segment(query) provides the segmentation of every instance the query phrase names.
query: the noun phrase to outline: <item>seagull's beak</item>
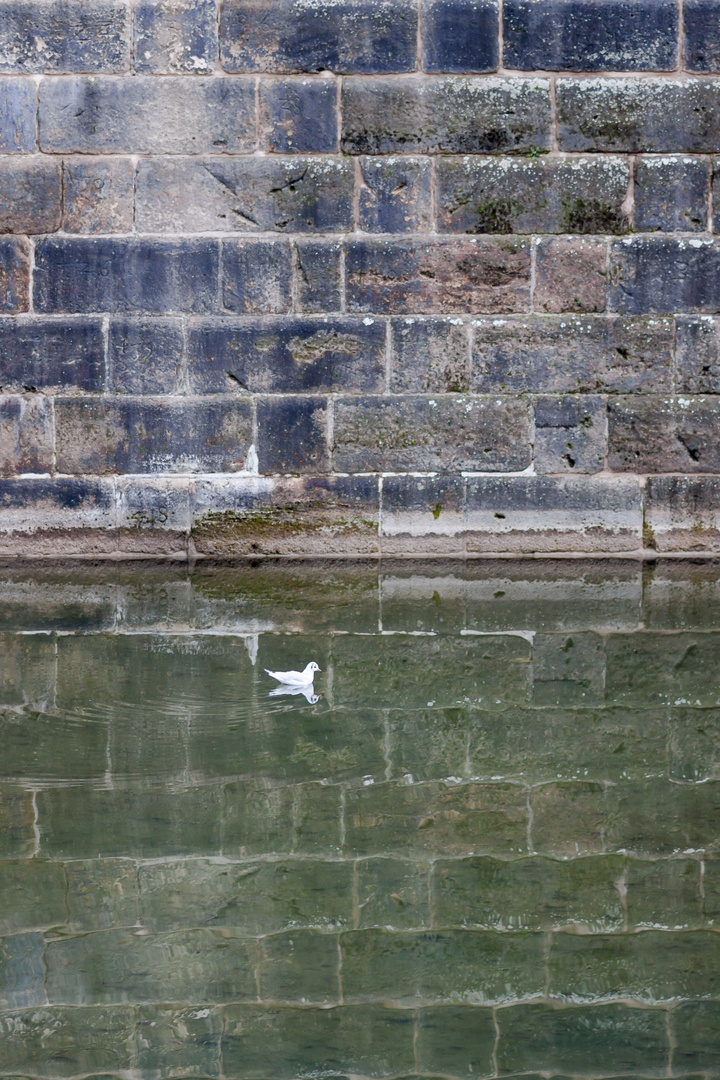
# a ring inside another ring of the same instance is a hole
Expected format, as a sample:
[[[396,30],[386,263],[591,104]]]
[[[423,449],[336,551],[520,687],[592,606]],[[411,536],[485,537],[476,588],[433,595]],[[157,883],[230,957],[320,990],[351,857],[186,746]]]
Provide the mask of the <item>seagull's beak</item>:
[[[321,671],[323,670],[318,667],[319,668],[316,670]]]

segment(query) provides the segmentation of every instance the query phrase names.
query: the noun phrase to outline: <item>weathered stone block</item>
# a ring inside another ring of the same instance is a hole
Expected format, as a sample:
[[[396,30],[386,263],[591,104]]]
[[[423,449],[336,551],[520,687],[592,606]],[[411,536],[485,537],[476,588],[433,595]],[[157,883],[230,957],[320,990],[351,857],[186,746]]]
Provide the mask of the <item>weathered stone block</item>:
[[[630,237],[611,244],[610,261],[611,284],[608,299],[609,309],[627,313],[716,312],[720,310],[720,246],[711,239],[658,237]]]
[[[136,71],[159,74],[178,73],[200,74],[215,69],[218,57],[218,32],[216,0],[140,0],[134,11],[134,66]]]
[[[360,228],[365,232],[386,233],[424,232],[432,227],[431,165],[428,160],[400,157],[396,158],[361,158],[360,165],[362,178],[359,196]]]
[[[94,400],[60,398],[55,401],[57,467],[62,472],[78,473],[147,472],[234,472],[243,470],[252,435],[251,405],[247,400],[220,399],[200,401],[176,400],[162,401],[125,398]]]
[[[339,855],[342,850],[344,837],[341,804],[341,791],[338,787],[321,782],[301,784],[296,789],[294,806],[295,822],[294,849],[297,854],[319,857],[331,857]]]
[[[627,893],[628,925],[634,929],[661,929],[674,930],[699,928],[703,921],[699,861],[687,859],[667,859],[655,862],[632,860],[628,862],[625,878]]]
[[[37,592],[35,605],[29,603],[27,583],[16,582],[20,587],[13,605],[13,583],[8,580],[5,584],[10,608],[25,599],[27,603],[25,627],[16,617],[3,618],[2,651],[0,665],[0,705],[13,707],[9,713],[2,714],[2,748],[7,777],[33,776],[31,764],[32,753],[23,759],[20,747],[24,741],[22,732],[31,743],[33,729],[37,730],[38,760],[41,770],[45,765],[41,748],[42,733],[48,729],[41,716],[54,698],[55,679],[52,653],[55,649],[46,635],[18,634],[18,630],[29,629],[38,624]],[[29,708],[27,712],[18,713],[17,706]]]
[[[634,179],[634,223],[636,231],[647,232],[660,231],[705,232],[707,227],[708,203],[708,162],[698,158],[670,158],[646,157],[636,161]]]
[[[67,887],[68,924],[74,931],[92,931],[134,926],[139,922],[138,873],[134,863],[127,858],[115,859],[102,859],[94,858],[86,860],[73,858],[65,864]]]
[[[605,661],[603,638],[593,632],[567,634],[537,634],[533,643],[533,703],[538,706],[577,708],[602,707],[604,703]]]
[[[52,388],[76,388],[81,390],[98,391],[104,388],[104,346],[101,321],[88,319],[9,319],[0,319],[0,384],[4,390],[19,391],[26,387],[46,391]],[[12,239],[4,243],[17,244]]]
[[[601,78],[576,80],[559,79],[557,85],[557,114],[559,147],[566,151],[585,151],[655,153],[712,153],[717,150],[720,127],[720,83],[716,80],[699,80],[695,79],[665,80],[647,77],[624,79]]]
[[[4,314],[14,314],[29,310],[30,279],[30,250],[28,242],[25,238],[0,237],[0,312]],[[2,320],[1,327],[9,327],[16,320]],[[11,364],[15,369],[15,357]],[[9,364],[6,359],[3,368]]]
[[[261,945],[262,955],[258,968],[260,984],[259,998],[271,1001],[301,1002],[305,1004],[337,1004],[340,998],[338,937],[334,934],[320,933],[314,930],[295,929],[264,938]]]
[[[707,926],[720,926],[720,861],[715,852],[712,857],[704,860],[703,893],[703,915]]]
[[[600,239],[540,238],[537,243],[536,254],[536,282],[534,292],[534,310],[550,313],[571,312],[601,312],[605,310],[608,280],[607,269],[608,250],[606,242]]]
[[[720,779],[720,711],[714,710],[681,709],[673,709],[671,727],[670,756],[671,754],[670,777],[675,780],[690,782]]]
[[[657,778],[638,785],[624,785],[613,792],[614,805],[605,835],[606,843],[610,850],[624,849],[640,856],[653,855],[669,855],[706,848],[716,850],[720,841],[720,783],[714,782],[701,785],[678,785]]]
[[[477,1006],[469,1007],[460,1005],[421,1010],[418,1015],[417,1060],[423,1074],[442,1075],[446,1071],[457,1077],[474,1077],[490,1075],[494,1072],[493,1059],[496,1031],[491,1011]]]
[[[169,1004],[138,1007],[137,1016],[138,1072],[144,1077],[189,1073],[208,1078],[220,1076],[220,1041],[222,1030],[222,1018],[218,1009],[206,1008],[178,1008]]]
[[[61,864],[32,860],[3,860],[3,884],[0,896],[0,932],[3,936],[29,930],[61,925],[66,922],[68,914],[65,898],[66,884],[64,869]]]
[[[677,333],[676,354],[678,373],[678,390],[683,393],[696,394],[714,394],[720,392],[720,322],[711,316],[690,317],[682,316],[676,319]]]
[[[645,523],[648,540],[659,551],[685,551],[715,549],[720,541],[720,482],[717,477],[689,477],[685,476],[673,477],[654,476],[648,478],[645,496]]]
[[[460,73],[477,73],[496,71],[498,64],[498,0],[422,0],[422,69],[427,72]]]
[[[549,79],[468,78],[439,78],[430,81],[421,77],[408,77],[390,80],[354,78],[343,85],[341,150],[351,154],[433,153],[518,153],[549,149],[550,127]]]
[[[39,5],[31,0],[11,0],[3,3],[2,24],[0,31],[0,70],[4,72],[48,73],[97,72],[121,72],[128,69],[130,56],[130,14],[126,0],[99,0],[91,6],[77,0],[50,0]]]
[[[530,248],[526,241],[511,239],[484,239],[440,240],[428,243],[409,240],[348,240],[346,247],[346,284],[348,311],[391,313],[446,313],[451,312],[508,313],[528,310],[530,299]]]
[[[98,233],[131,232],[133,227],[134,207],[134,164],[129,158],[69,158],[63,162],[63,231],[74,233]]]
[[[169,554],[184,550],[192,522],[191,506],[192,498],[192,483],[185,479],[163,478],[144,478],[140,481],[122,476],[117,482],[117,520],[119,549],[126,552],[139,551],[146,553]]]
[[[591,71],[604,70],[631,71],[644,70],[667,71],[675,69],[677,60],[678,12],[673,0],[606,0],[600,3],[569,3],[565,0],[506,0],[503,7],[503,63],[510,69]]]
[[[31,158],[4,159],[0,168],[0,232],[33,234],[54,232],[60,227],[61,209],[61,166],[59,162],[35,156]]]
[[[391,366],[390,389],[396,393],[419,392],[464,392],[470,389],[470,354],[468,325],[458,318],[398,318],[391,321]]]
[[[720,471],[720,447],[716,440],[716,434],[720,405],[714,397],[676,398],[647,397],[630,398],[620,397],[608,399],[609,441],[609,466],[616,471],[651,472],[676,472],[695,473]]]
[[[281,73],[328,70],[351,74],[370,72],[401,72],[415,69],[417,25],[417,6],[410,1],[369,3],[365,0],[343,0],[339,4],[326,3],[310,6],[291,0],[277,0],[270,8],[260,9],[250,0],[228,0],[223,7],[220,29],[221,62],[224,69],[230,72],[272,71]]]
[[[687,631],[671,634],[656,631],[633,634],[612,634],[607,640],[606,698],[608,702],[617,702],[627,706],[639,706],[651,701],[657,706],[683,706],[709,708],[720,705],[720,695],[711,673],[720,651],[720,636],[717,631],[693,633]]]
[[[245,857],[257,854],[289,853],[293,845],[293,824],[292,820],[293,788],[288,786],[273,786],[268,783],[250,780],[230,783],[223,787],[223,853],[229,857]]]
[[[182,392],[184,344],[182,327],[178,321],[144,318],[136,319],[110,319],[108,342],[108,389],[114,393],[137,394],[176,394]]]
[[[382,500],[382,531],[384,552],[417,550],[448,551],[462,550],[464,522],[465,482],[461,476],[440,476],[431,477],[393,476],[383,477]]]
[[[181,240],[99,239],[73,238],[44,238],[37,243],[34,280],[34,298],[37,311],[52,313],[97,311],[143,313],[166,312],[208,312],[216,309],[219,258],[217,242],[212,240]]]
[[[473,362],[471,387],[475,392],[606,393],[671,392],[672,378],[674,326],[671,318],[599,318],[590,316],[526,317],[515,319],[479,319],[472,322],[472,344]]]
[[[34,849],[33,830],[33,818],[32,793],[14,784],[4,782],[0,784],[0,852],[3,858],[16,858],[30,855]],[[2,485],[0,489],[0,507],[4,504]]]
[[[313,152],[332,153],[338,150],[338,87],[336,81],[323,78],[287,78],[260,83],[259,116],[261,138],[264,146],[268,151],[276,153],[306,153]]]
[[[5,553],[16,553],[31,537],[38,553],[57,554],[58,531],[66,542],[68,530],[79,529],[85,537],[90,537],[86,550],[107,550],[107,546],[93,547],[95,530],[111,530],[115,523],[114,489],[108,481],[94,479],[22,479],[0,480],[0,509],[2,513],[2,530],[0,548]]]
[[[263,398],[257,403],[258,450],[259,468],[262,473],[316,473],[327,468],[329,455],[327,425],[328,401],[323,397],[297,397]]]
[[[37,124],[37,87],[32,80],[17,78],[1,78],[0,83],[0,154],[32,153],[35,149]]]
[[[0,398],[0,475],[8,476],[18,473],[50,473],[53,463],[52,417],[50,402],[43,396],[7,396],[3,394]]]
[[[341,937],[343,986],[345,999],[349,1001],[391,1000],[404,1005],[463,1001],[468,1003],[488,1005],[508,1002],[519,996],[541,994],[543,984],[543,935],[520,932],[508,935],[465,930],[414,933],[370,930],[343,933]]]
[[[717,23],[718,7],[717,0],[686,0],[683,11],[684,19],[684,57],[687,70],[695,72],[720,72],[720,40]]]
[[[604,850],[604,834],[607,818],[603,786],[598,782],[577,781],[552,783],[540,786],[532,791],[533,824],[532,837],[534,848],[539,852],[561,858],[599,853]]]
[[[529,426],[526,404],[521,400],[443,396],[436,399],[413,396],[337,400],[335,407],[333,458],[335,468],[344,472],[433,470],[518,471],[527,467],[530,461]]]
[[[539,158],[528,160],[507,157],[498,159],[441,159],[437,165],[439,227],[441,231],[475,233],[625,233],[628,227],[628,219],[623,209],[629,183],[629,165],[620,158]]]
[[[229,311],[246,314],[281,314],[289,311],[291,303],[291,251],[287,241],[227,241],[222,244],[222,306]]]
[[[44,985],[44,974],[43,955],[44,941],[40,933],[13,934],[0,939],[0,1005],[4,1010],[25,1008],[45,1004],[47,1000]]]
[[[335,157],[329,158],[269,157],[236,158],[219,158],[200,160],[151,159],[140,163],[137,176],[136,219],[138,229],[155,232],[189,231],[252,232],[256,231],[299,232],[340,232],[352,229],[353,213],[353,162]]]
[[[0,1016],[0,1037],[3,1043],[3,1066],[30,1072],[40,1076],[70,1077],[89,1072],[132,1069],[135,1063],[134,1010],[125,1006],[99,1007],[90,1009],[66,1008],[37,1008]]]
[[[138,76],[133,78],[71,78],[43,81],[40,88],[40,119],[41,147],[45,152],[129,154],[163,154],[244,153],[255,149],[255,101],[252,80]]]
[[[357,865],[357,899],[359,919],[356,925],[360,928],[381,927],[388,929],[409,929],[429,927],[431,923],[429,888],[430,868],[428,864],[379,858],[360,860]]]
[[[717,1070],[720,1065],[720,1004],[716,1002],[695,1002],[682,1004],[672,1013],[674,1038],[673,1057],[676,1070],[683,1069]]]
[[[571,472],[589,474],[596,473],[604,468],[606,449],[606,404],[603,398],[587,395],[576,395],[572,397],[546,398],[535,398],[534,407],[535,426],[534,455],[535,468],[538,474],[549,474]]]
[[[340,243],[332,242],[299,241],[294,244],[295,260],[295,283],[297,311],[309,313],[320,313],[340,311],[342,305],[341,292],[341,261],[342,247]]]

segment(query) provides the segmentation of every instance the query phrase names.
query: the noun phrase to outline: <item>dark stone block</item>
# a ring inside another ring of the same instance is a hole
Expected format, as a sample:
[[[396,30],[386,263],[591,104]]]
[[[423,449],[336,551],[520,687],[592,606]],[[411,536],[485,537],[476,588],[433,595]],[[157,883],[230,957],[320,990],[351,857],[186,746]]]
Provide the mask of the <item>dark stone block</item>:
[[[360,217],[360,228],[366,232],[385,233],[425,232],[432,227],[432,206],[430,161],[400,157],[396,158],[361,158],[362,184],[359,197]]]
[[[341,290],[341,244],[336,242],[324,243],[309,241],[298,241],[295,245],[296,264],[295,275],[297,310],[310,313],[339,311],[342,305]]]
[[[145,1075],[159,1075],[192,1070],[199,1076],[218,1076],[220,1071],[220,1055],[219,1046],[222,1029],[222,1017],[219,1010],[211,1008],[199,1009],[165,1005],[139,1007],[137,1021],[137,1035],[139,1050],[138,1063],[140,1072]]]
[[[176,321],[153,319],[114,319],[110,321],[108,343],[108,390],[115,393],[136,394],[181,394],[183,387],[183,368],[184,346],[182,325]]]
[[[257,406],[258,451],[260,473],[312,473],[327,469],[328,463],[327,430],[327,400],[322,397],[282,397],[259,399]]]
[[[720,242],[709,239],[659,237],[635,237],[611,243],[610,262],[611,283],[608,295],[609,310],[632,314],[685,312],[710,313],[720,311]]]
[[[0,313],[14,314],[28,310],[30,287],[30,250],[28,242],[25,238],[0,237]],[[0,358],[0,366],[4,362]]]
[[[713,207],[712,230],[714,233],[720,232],[720,163],[715,159],[712,166],[712,191]]]
[[[223,307],[229,311],[250,314],[281,314],[289,311],[291,303],[291,250],[288,241],[261,241],[229,240],[222,243],[222,287]]]
[[[499,20],[497,0],[422,0],[422,66],[424,71],[436,73],[478,73],[496,71],[498,64],[498,52]]]
[[[32,153],[35,148],[36,134],[36,107],[37,86],[30,80],[15,78],[4,78],[0,83],[0,154]]]
[[[69,473],[235,472],[243,469],[252,434],[251,406],[247,400],[214,399],[202,401],[182,399],[160,401],[117,398],[97,400],[58,398],[55,403],[57,466],[59,471]]]
[[[617,158],[562,159],[541,157],[535,160],[507,159],[441,159],[437,166],[439,225],[441,231],[475,233],[622,233],[627,231],[628,221],[623,209],[630,178],[629,167],[626,161]]]
[[[664,158],[649,157],[638,160],[635,167],[634,186],[635,197],[634,220],[635,230],[641,232],[661,231],[704,232],[707,228],[708,200],[708,165],[705,160],[694,158]]]
[[[542,237],[537,243],[536,256],[536,283],[534,293],[534,306],[536,311],[550,313],[573,312],[603,312],[606,306],[607,280],[607,242],[598,238]]]
[[[336,152],[338,147],[338,120],[337,111],[338,89],[336,81],[323,78],[293,78],[261,83],[260,92],[260,128],[265,146],[269,151],[279,153]]]
[[[198,393],[227,393],[240,388],[257,393],[340,392],[347,391],[376,392],[385,389],[385,325],[375,319],[368,325],[358,318],[339,317],[334,319],[325,318],[285,319],[250,323],[225,320],[191,325],[188,338],[188,372],[191,390]]]
[[[458,318],[407,318],[391,320],[392,360],[390,388],[394,393],[413,392],[464,392],[470,389],[470,354],[468,325]]]
[[[401,72],[414,70],[416,58],[417,10],[412,0],[341,0],[335,4],[326,0],[311,5],[292,0],[273,0],[262,8],[253,0],[225,0],[220,29],[221,64],[227,72],[310,72],[328,70],[344,73]]]
[[[536,472],[540,474],[573,472],[579,474],[590,474],[603,470],[606,448],[606,405],[602,398],[586,395],[576,395],[557,398],[537,398],[534,405],[535,421],[535,434],[534,457]]]
[[[673,1055],[675,1072],[684,1069],[710,1071],[720,1071],[720,1003],[713,1001],[682,1003],[673,1013],[673,1029],[675,1040]]]
[[[87,319],[49,320],[33,319],[0,319],[0,385],[5,390],[20,390],[28,388],[46,391],[52,388],[74,388],[90,391],[101,391],[104,386],[104,344],[101,321]]]
[[[683,8],[685,36],[685,63],[688,70],[695,72],[720,72],[720,5],[717,0],[684,0]]]
[[[609,465],[612,470],[645,473],[679,472],[684,473],[720,473],[720,444],[716,438],[720,418],[720,400],[713,397],[683,398],[654,397],[612,398],[608,400],[609,432]]]
[[[74,0],[48,0],[39,4],[33,0],[11,0],[2,5],[2,18],[0,22],[0,71],[32,73],[121,72],[128,69],[130,56],[130,14],[127,0],[93,0],[92,4]]]
[[[0,481],[0,509],[7,511],[16,510],[62,510],[66,511],[97,510],[109,513],[114,510],[114,492],[111,485],[101,480],[75,479],[62,477],[54,479],[17,479]]]
[[[63,161],[63,231],[87,234],[132,231],[134,214],[134,164],[130,158],[73,158]]]
[[[720,479],[716,476],[651,476],[647,478],[645,498],[645,520],[646,544],[661,552],[670,551],[716,550],[720,539]]]
[[[676,360],[678,372],[678,389],[681,393],[698,394],[720,394],[720,320],[709,316],[691,317],[681,317],[676,320],[677,327]]]
[[[454,539],[464,531],[465,481],[461,476],[441,475],[428,477],[406,476],[387,476],[383,478],[382,495],[382,533],[384,538],[402,537],[397,546],[402,550],[412,550],[414,538],[419,538],[418,549],[423,550],[430,546],[429,537],[435,537],[433,548],[440,546],[437,538],[443,538],[443,547],[459,549],[461,541]],[[391,546],[386,541],[383,545],[384,550]]]
[[[137,176],[136,223],[141,231],[188,232],[213,231],[236,232],[275,231],[280,232],[326,232],[351,231],[353,224],[354,175],[352,162],[336,157],[268,157],[197,159],[152,159],[140,163]]]
[[[218,33],[216,0],[174,0],[171,4],[159,3],[155,0],[139,0],[134,10],[134,66],[136,71],[160,74],[171,73],[199,74],[214,69],[218,58]]]
[[[557,81],[557,115],[559,147],[565,151],[578,151],[676,153],[714,153],[720,141],[720,82],[711,79],[678,81],[646,77],[619,79],[602,78],[575,80],[564,78]]]
[[[48,1062],[62,1062],[64,1070],[71,1075],[89,1073],[107,1076],[107,1071],[132,1069],[136,1060],[135,1045],[136,1016],[133,1007],[116,1006],[81,1009],[70,1007],[35,1008],[4,1015],[0,1021],[0,1037],[3,1043],[3,1067],[38,1075],[47,1069]]]
[[[50,159],[33,156],[32,158],[18,158],[5,161],[0,169],[0,233],[36,234],[53,232],[60,228],[61,212],[61,164]]]
[[[42,395],[11,396],[3,394],[0,398],[0,475],[11,475],[19,473],[46,473],[51,471],[53,463],[53,448],[51,403]]]
[[[675,69],[677,61],[678,18],[676,0],[524,0],[503,0],[503,62],[506,67],[519,70],[626,71],[650,70],[667,71]]]
[[[342,93],[342,150],[348,154],[437,153],[466,154],[527,152],[533,149],[548,150],[550,146],[550,115],[549,80],[494,78],[473,79],[452,77],[432,79],[415,76],[390,80],[362,78],[345,81]]]
[[[494,1073],[493,1057],[496,1033],[492,1010],[474,1006],[452,1006],[420,1010],[418,1021],[417,1057],[423,1073],[442,1075],[449,1073],[458,1077],[481,1077]]]
[[[114,77],[44,80],[40,88],[40,125],[42,150],[53,153],[163,154],[244,153],[255,149],[255,96],[252,81],[203,78],[137,76],[133,78]]]
[[[45,312],[209,312],[217,307],[219,253],[217,241],[210,240],[87,239],[74,238],[41,239],[37,244],[35,267],[35,306],[38,311]]]

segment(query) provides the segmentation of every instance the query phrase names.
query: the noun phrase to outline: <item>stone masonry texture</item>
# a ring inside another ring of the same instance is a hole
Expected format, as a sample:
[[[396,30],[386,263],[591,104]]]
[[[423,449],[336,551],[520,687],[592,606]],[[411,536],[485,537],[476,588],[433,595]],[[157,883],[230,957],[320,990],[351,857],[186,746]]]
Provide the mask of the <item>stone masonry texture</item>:
[[[720,552],[720,238],[720,2],[713,0],[185,0],[0,0],[0,469],[9,494],[0,504],[0,553],[220,555],[578,553]]]

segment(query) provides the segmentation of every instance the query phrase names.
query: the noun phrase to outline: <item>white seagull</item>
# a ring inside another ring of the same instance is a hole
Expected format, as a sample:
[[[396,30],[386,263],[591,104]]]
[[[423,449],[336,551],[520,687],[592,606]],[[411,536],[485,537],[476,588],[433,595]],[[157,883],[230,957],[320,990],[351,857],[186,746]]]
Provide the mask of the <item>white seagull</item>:
[[[321,670],[316,662],[312,661],[306,665],[303,671],[271,671],[268,669],[264,669],[267,674],[274,679],[285,686],[292,687],[302,687],[311,685],[314,681],[314,673]]]

